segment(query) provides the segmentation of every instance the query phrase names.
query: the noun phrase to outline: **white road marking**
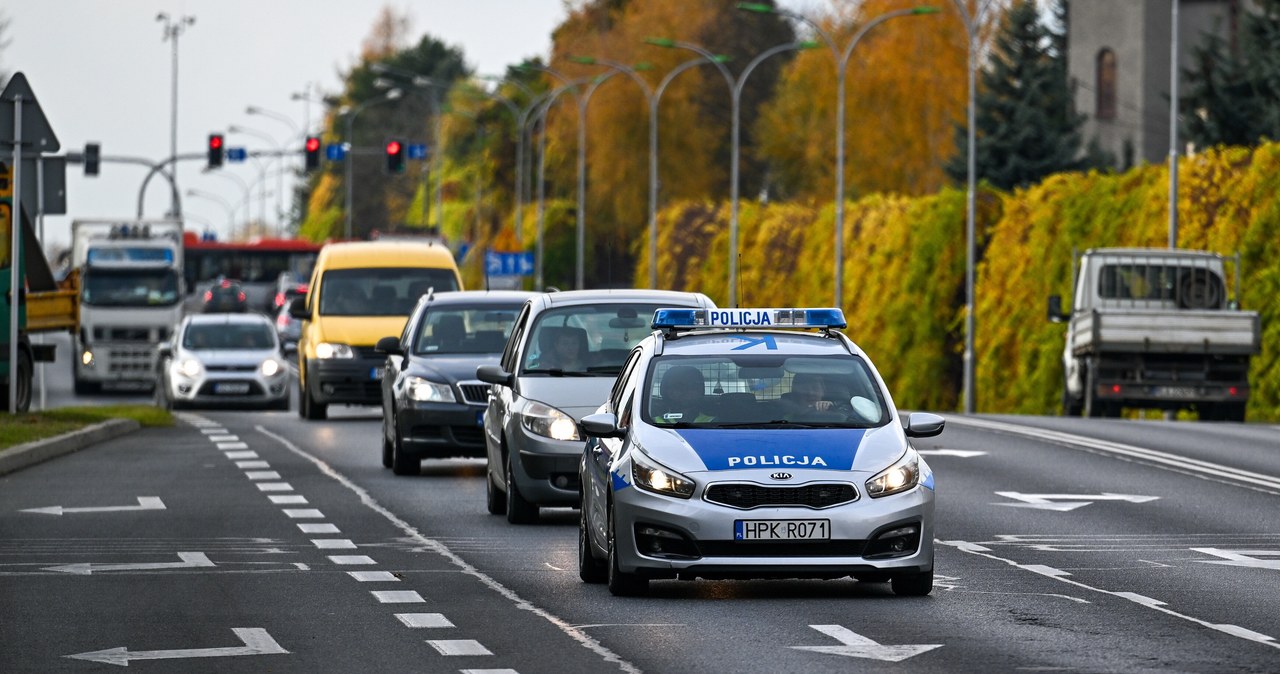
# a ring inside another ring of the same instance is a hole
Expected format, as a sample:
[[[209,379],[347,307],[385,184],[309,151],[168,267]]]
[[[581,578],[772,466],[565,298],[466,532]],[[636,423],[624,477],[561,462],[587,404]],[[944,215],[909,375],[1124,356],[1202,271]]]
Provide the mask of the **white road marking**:
[[[544,562],[544,565],[549,568],[555,571],[562,572],[565,570],[562,568],[557,567],[547,562]]]
[[[231,451],[224,454],[229,459],[235,460],[246,459],[258,459],[259,457],[257,453],[253,451]]]
[[[348,539],[312,539],[311,541],[318,549],[354,549],[358,547],[353,542]]]
[[[332,555],[328,557],[334,564],[341,565],[373,565],[377,563],[369,556],[360,555]]]
[[[348,571],[348,575],[360,582],[398,582],[401,580],[393,575],[390,571]]]
[[[545,619],[580,644],[603,658],[606,662],[615,664],[625,674],[641,674],[641,670],[601,644],[594,638],[555,615],[522,598],[513,591],[467,562],[453,552],[450,548],[436,540],[427,538],[412,526],[381,505],[364,489],[352,482],[323,461],[301,449],[288,439],[259,425],[254,428],[295,454],[312,462],[321,471],[357,495],[365,506],[378,513],[423,547],[442,556],[466,574],[476,579],[509,601],[517,608],[522,609]]]
[[[165,570],[187,568],[206,568],[215,566],[203,552],[178,552],[181,562],[100,564],[84,563],[43,568],[43,570],[63,572],[78,575],[91,575],[95,572],[110,571],[140,571]]]
[[[224,434],[222,435],[210,435],[208,439],[211,441],[216,443],[221,442],[237,442],[241,439],[236,435]]]
[[[303,533],[320,534],[341,533],[337,526],[329,523],[301,523],[297,525]]]
[[[1258,557],[1280,557],[1280,550],[1225,550],[1214,548],[1190,548],[1194,551],[1218,557],[1227,561],[1211,560],[1194,560],[1200,563],[1280,570],[1280,559],[1258,559]]]
[[[425,599],[416,591],[372,591],[371,594],[381,603],[425,603]]]
[[[284,509],[283,511],[289,518],[298,519],[304,519],[324,518],[323,514],[317,509]]]
[[[20,511],[42,514],[61,515],[71,513],[88,513],[157,510],[165,510],[166,506],[159,497],[141,497],[137,497],[138,505],[122,506],[78,507],[67,508],[60,506],[54,506],[38,508],[24,509]]]
[[[990,549],[976,543],[961,541],[940,541],[940,543],[953,546],[964,551],[973,552],[989,552]]]
[[[232,630],[244,645],[236,647],[142,651],[129,652],[125,646],[98,651],[63,656],[69,658],[122,666],[127,666],[131,660],[149,660],[281,654],[289,653],[274,640],[264,628],[234,628]]]
[[[454,624],[442,614],[438,613],[403,613],[401,614],[396,614],[396,618],[400,620],[404,625],[410,628],[445,628],[454,627]]]
[[[253,480],[276,479],[276,480],[280,479],[280,474],[276,471],[247,471],[245,474],[248,479]]]
[[[791,646],[792,649],[893,662],[899,662],[908,658],[942,647],[942,645],[883,645],[840,625],[810,625],[810,627],[841,642],[840,646]]]
[[[948,456],[960,458],[972,458],[988,454],[988,452],[971,450],[947,449],[936,449],[934,450],[917,450],[919,454],[927,456]]]
[[[301,570],[305,571],[310,570],[309,564],[301,563],[294,563],[294,566]]]
[[[220,442],[216,444],[218,450],[240,450],[247,449],[248,447],[247,443],[241,442]]]
[[[1069,576],[1072,574],[1049,566],[1036,564],[1022,565],[1025,568],[1039,574],[1055,577]]]
[[[226,429],[220,426],[202,428],[201,432],[206,435],[224,435],[227,433]]]
[[[273,504],[307,504],[308,502],[305,496],[294,494],[273,494],[268,496]]]
[[[293,491],[292,486],[286,482],[265,482],[255,484],[259,490],[263,492],[280,491]]]
[[[476,640],[428,640],[427,643],[437,650],[441,655],[448,656],[466,656],[493,655],[491,652]]]
[[[258,460],[256,461],[240,461],[236,462],[237,468],[244,469],[264,469],[269,468],[269,463],[266,461]]]
[[[1129,592],[1117,592],[1094,587],[1075,580],[1042,572],[1039,565],[1025,565],[1010,559],[1000,557],[993,554],[967,550],[954,546],[963,551],[1007,564],[1014,567],[1030,571],[1076,587],[1124,599],[1176,618],[1182,619],[1210,629],[1279,649],[1280,645],[1273,637],[1233,625],[1216,624],[1165,608],[1164,602]],[[939,544],[952,545],[952,542],[934,541]]]
[[[1091,495],[1083,494],[1026,494],[1009,491],[998,491],[996,495],[1020,501],[1020,503],[994,503],[990,505],[1025,508],[1065,512],[1089,505],[1096,501],[1124,501],[1132,503],[1145,503],[1160,499],[1155,496],[1129,495],[1124,494],[1104,493]]]
[[[463,669],[459,670],[460,674],[520,674],[517,670],[507,668],[505,669]]]

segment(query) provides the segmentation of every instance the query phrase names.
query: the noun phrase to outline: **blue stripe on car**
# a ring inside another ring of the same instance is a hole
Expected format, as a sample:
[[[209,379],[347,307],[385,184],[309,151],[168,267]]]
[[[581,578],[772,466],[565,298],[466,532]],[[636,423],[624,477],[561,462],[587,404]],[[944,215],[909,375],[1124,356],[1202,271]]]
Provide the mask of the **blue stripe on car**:
[[[681,429],[676,431],[694,451],[709,470],[721,470],[782,467],[836,470],[851,470],[858,447],[865,434],[865,429],[796,429],[774,430],[750,429]]]

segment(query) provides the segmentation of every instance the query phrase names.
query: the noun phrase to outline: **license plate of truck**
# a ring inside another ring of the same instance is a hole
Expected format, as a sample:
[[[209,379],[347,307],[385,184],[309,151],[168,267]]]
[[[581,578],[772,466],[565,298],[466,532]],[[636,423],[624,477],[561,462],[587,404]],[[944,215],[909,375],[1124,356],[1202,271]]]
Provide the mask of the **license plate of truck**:
[[[738,541],[814,540],[830,540],[830,520],[822,520],[736,520],[734,526],[734,539]]]

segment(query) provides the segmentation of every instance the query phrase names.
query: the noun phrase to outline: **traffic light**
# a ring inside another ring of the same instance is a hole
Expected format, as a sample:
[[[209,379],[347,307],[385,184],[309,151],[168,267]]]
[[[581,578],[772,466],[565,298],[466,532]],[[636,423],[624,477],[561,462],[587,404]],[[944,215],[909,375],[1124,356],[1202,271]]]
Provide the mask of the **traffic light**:
[[[320,164],[320,151],[321,143],[319,138],[315,136],[308,136],[305,141],[304,150],[305,161],[304,165],[307,172],[313,171],[319,168]]]
[[[208,149],[207,164],[207,168],[217,168],[221,167],[223,163],[224,145],[224,139],[222,134],[216,133],[211,133],[208,137],[207,151]]]
[[[100,145],[97,143],[86,143],[83,157],[84,165],[84,172],[86,176],[95,176],[99,174],[100,152]]]
[[[405,172],[405,145],[400,139],[392,139],[387,141],[385,147],[386,161],[386,167],[388,172],[394,174],[399,174]]]

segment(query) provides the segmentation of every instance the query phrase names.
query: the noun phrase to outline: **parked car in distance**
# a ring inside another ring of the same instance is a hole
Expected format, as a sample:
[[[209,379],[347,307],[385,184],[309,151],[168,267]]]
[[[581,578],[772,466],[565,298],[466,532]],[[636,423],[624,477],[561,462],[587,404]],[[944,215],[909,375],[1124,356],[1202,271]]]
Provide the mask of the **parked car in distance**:
[[[201,313],[235,313],[244,312],[248,310],[247,296],[240,284],[236,281],[226,278],[215,281],[202,292]]]
[[[534,293],[515,291],[463,291],[426,294],[419,301],[400,336],[383,337],[376,348],[388,356],[382,374],[382,464],[398,475],[418,475],[422,458],[485,457],[483,422],[490,386],[475,379],[477,366],[497,364],[519,311]]]
[[[257,313],[235,314],[192,314],[181,321],[170,340],[159,347],[159,368],[157,386],[157,402],[165,408],[181,408],[195,406],[246,406],[283,410],[289,409],[289,369],[282,355],[276,332],[268,318]]]

